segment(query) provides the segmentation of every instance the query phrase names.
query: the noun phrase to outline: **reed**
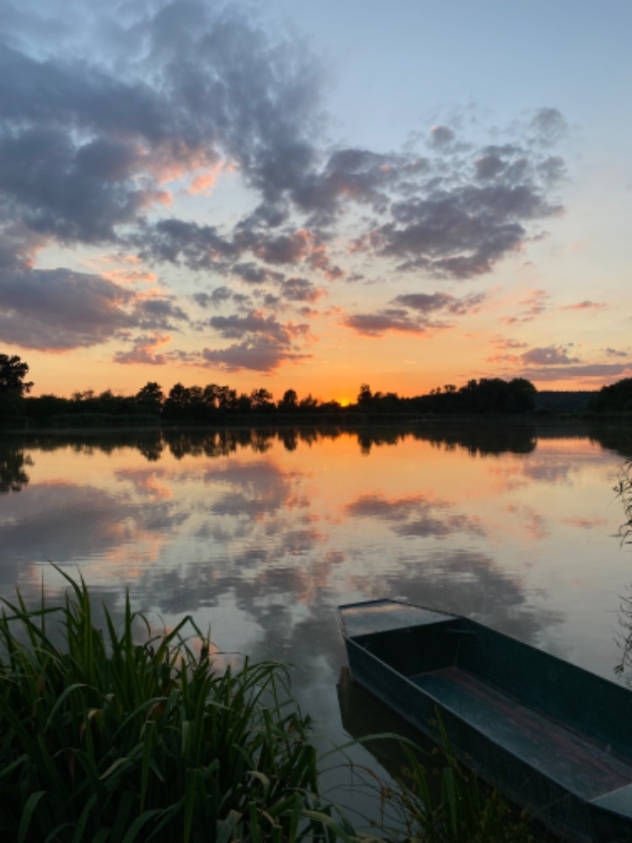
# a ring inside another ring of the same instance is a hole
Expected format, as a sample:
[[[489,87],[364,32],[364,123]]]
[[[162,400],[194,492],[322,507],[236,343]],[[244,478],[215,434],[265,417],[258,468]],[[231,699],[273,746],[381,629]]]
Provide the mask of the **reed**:
[[[106,609],[104,630],[95,627],[87,586],[60,571],[69,583],[64,605],[28,610],[19,592],[14,602],[5,601],[0,624],[0,834],[17,843],[131,843],[136,840],[175,843],[253,841],[353,840],[351,825],[319,796],[316,752],[310,741],[311,723],[291,700],[285,668],[275,663],[244,664],[240,669],[215,670],[209,658],[209,642],[189,616],[168,633],[153,636],[146,616],[132,611],[128,595],[120,632]],[[140,624],[146,628],[146,642],[139,644],[133,630]]]
[[[428,843],[521,843],[534,843],[548,839],[543,829],[535,829],[527,815],[513,806],[496,790],[481,782],[473,771],[461,766],[448,749],[444,747],[435,753],[435,759],[422,761],[417,753],[408,750],[408,764],[399,780],[386,796],[393,810],[397,812],[407,840]]]

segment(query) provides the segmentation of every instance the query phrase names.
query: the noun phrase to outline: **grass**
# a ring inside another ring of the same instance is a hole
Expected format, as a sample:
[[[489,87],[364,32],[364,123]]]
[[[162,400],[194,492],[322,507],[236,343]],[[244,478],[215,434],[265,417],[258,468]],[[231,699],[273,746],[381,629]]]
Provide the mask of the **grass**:
[[[614,489],[617,497],[621,499],[626,521],[620,526],[619,533],[622,543],[632,543],[632,460],[628,460],[619,468],[618,477],[618,482]]]
[[[412,843],[552,843],[557,839],[537,824],[526,812],[510,802],[496,789],[481,780],[473,770],[459,763],[452,751],[439,723],[439,733],[443,735],[442,742],[431,750],[423,749],[413,740],[391,732],[367,736],[360,741],[375,749],[380,741],[387,741],[391,748],[395,742],[403,758],[399,765],[399,773],[387,783],[370,768],[362,765],[350,764],[352,775],[349,789],[367,792],[380,807],[380,819],[370,821],[380,841]]]
[[[475,776],[461,770],[449,753],[440,756],[439,777],[431,777],[416,753],[408,751],[408,772],[398,783],[386,785],[370,772],[385,816],[397,822],[384,822],[369,835],[357,833],[342,811],[319,794],[319,762],[312,741],[312,724],[291,698],[286,667],[270,661],[217,671],[209,657],[210,641],[188,616],[173,630],[155,636],[145,615],[132,612],[128,595],[120,631],[106,609],[104,629],[95,626],[88,588],[59,570],[69,585],[62,607],[28,609],[18,591],[15,602],[5,601],[0,624],[0,835],[17,843],[129,843],[151,841],[158,843],[298,843],[302,841],[402,841],[433,843],[521,843],[532,840],[521,817],[517,819],[500,796],[481,787]],[[137,644],[139,624],[145,641]]]
[[[524,843],[535,843],[533,826],[526,814],[510,804],[498,791],[481,782],[474,772],[460,765],[448,749],[437,749],[435,761],[420,760],[419,754],[409,750],[407,766],[393,788],[388,788],[385,798],[398,818],[398,825],[404,829],[405,839],[411,843],[426,841],[433,843]]]
[[[6,602],[0,625],[0,827],[3,838],[26,843],[167,841],[171,843],[206,841],[293,841],[350,837],[349,826],[319,799],[316,753],[310,741],[311,723],[290,699],[285,668],[273,663],[245,664],[241,669],[216,672],[208,658],[209,644],[191,618],[185,618],[174,630],[137,644],[134,629],[139,622],[151,633],[146,617],[132,612],[127,597],[122,631],[118,632],[106,610],[104,631],[95,628],[87,586],[68,578],[69,590],[62,608],[28,611],[19,593],[14,603]],[[63,647],[56,646],[51,621],[61,622]],[[187,633],[201,643],[198,653]]]

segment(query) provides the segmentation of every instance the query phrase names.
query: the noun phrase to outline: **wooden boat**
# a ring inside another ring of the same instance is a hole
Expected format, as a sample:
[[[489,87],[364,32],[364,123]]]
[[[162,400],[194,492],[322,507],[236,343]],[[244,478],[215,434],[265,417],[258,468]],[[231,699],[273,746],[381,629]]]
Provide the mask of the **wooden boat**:
[[[341,606],[339,610],[352,677],[424,733],[437,739],[439,724],[456,756],[472,767],[486,780],[524,806],[556,833],[577,841],[632,841],[632,691],[468,619],[397,601],[381,600]]]

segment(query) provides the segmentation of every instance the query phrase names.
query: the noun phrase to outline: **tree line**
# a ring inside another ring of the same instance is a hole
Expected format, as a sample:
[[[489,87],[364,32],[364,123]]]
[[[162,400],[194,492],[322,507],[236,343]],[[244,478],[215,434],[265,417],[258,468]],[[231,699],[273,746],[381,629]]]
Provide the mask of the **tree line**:
[[[107,390],[98,394],[91,390],[76,392],[69,398],[48,394],[35,397],[28,395],[34,383],[26,380],[30,367],[18,357],[0,354],[0,419],[6,423],[20,419],[59,426],[81,423],[88,425],[173,423],[222,423],[228,419],[285,417],[310,418],[331,416],[390,417],[416,417],[429,414],[446,415],[525,414],[535,411],[537,390],[531,382],[523,378],[508,380],[493,378],[472,379],[460,387],[450,384],[432,389],[429,393],[411,397],[403,397],[394,392],[373,392],[367,383],[361,385],[355,402],[346,407],[334,400],[324,401],[309,394],[301,399],[294,389],[287,389],[278,401],[268,389],[256,388],[249,393],[239,392],[227,385],[186,386],[178,382],[166,393],[158,382],[149,381],[133,395],[123,395]],[[627,411],[632,410],[632,379],[628,378],[603,388],[593,396],[587,409],[592,413]]]

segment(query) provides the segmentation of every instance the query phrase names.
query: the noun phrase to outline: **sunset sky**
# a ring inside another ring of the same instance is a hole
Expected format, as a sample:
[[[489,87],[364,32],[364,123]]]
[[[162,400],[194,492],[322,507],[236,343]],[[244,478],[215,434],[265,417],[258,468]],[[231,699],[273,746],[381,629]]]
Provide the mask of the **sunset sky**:
[[[361,382],[406,396],[480,377],[528,377],[541,389],[592,389],[632,375],[632,182],[630,110],[632,5],[628,0],[390,0],[269,0],[256,4],[145,0],[97,4],[82,0],[5,0],[0,18],[0,353],[17,354],[29,364],[35,394],[93,389],[135,392],[145,383],[228,384],[242,392],[265,386],[278,399],[288,387],[325,399],[354,400]]]

